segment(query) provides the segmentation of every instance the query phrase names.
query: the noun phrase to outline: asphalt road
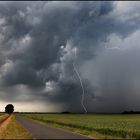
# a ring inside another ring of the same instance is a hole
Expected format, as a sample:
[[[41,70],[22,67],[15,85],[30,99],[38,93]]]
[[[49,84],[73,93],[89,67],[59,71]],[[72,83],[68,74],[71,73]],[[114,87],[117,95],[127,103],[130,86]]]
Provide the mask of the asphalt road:
[[[17,121],[19,121],[22,125],[22,126],[32,134],[34,138],[39,139],[91,139],[91,138],[78,134],[77,134],[67,131],[55,128],[41,124],[30,119],[19,116],[16,117]]]

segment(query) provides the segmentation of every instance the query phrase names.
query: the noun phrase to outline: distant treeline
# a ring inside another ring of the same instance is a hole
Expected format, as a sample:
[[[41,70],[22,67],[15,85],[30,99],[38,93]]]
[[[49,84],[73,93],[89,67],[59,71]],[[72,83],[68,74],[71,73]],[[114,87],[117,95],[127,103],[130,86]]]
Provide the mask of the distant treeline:
[[[121,114],[140,114],[140,111],[136,111],[130,110],[132,111],[125,111]]]
[[[74,115],[79,114],[84,114],[86,113],[76,112],[71,112],[67,111],[61,112],[16,112],[16,111],[13,113],[27,114],[76,114]],[[140,114],[140,111],[136,111],[130,110],[132,111],[124,111],[121,113],[103,113],[89,112],[85,114],[92,114],[90,115],[95,114]],[[6,113],[4,112],[0,112],[1,113]]]

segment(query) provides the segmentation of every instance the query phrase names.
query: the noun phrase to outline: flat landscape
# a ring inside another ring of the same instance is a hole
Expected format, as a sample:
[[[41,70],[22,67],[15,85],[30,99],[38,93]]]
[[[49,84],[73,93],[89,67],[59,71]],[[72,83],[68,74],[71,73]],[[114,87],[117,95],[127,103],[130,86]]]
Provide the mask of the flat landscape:
[[[18,114],[14,113],[13,115],[1,114],[0,115],[0,139],[16,139],[14,138],[23,139],[32,139],[37,138],[42,139],[46,138],[47,139],[55,139],[59,138],[64,139],[89,139],[104,138],[109,139],[116,138],[127,138],[140,139],[140,114],[129,114],[125,115],[117,114],[67,114],[22,114],[18,113]]]
[[[117,0],[113,1],[100,0],[86,1],[62,1],[22,1],[12,1],[0,2],[0,139],[64,139],[123,139],[136,139],[140,140],[140,1],[121,1]]]
[[[136,114],[130,115],[106,115],[100,114],[102,115],[92,114],[27,114],[23,116],[45,123],[47,125],[54,126],[52,127],[57,127],[72,131],[78,133],[82,134],[96,138],[135,138],[140,139],[140,115]]]

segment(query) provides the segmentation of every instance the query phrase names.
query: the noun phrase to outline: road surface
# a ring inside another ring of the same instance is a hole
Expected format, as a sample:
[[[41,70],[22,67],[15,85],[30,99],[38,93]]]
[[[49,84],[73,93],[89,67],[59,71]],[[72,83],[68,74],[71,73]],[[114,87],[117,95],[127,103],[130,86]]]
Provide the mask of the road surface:
[[[90,138],[79,134],[75,134],[71,132],[59,129],[44,125],[40,124],[39,123],[27,118],[19,116],[16,117],[17,121],[19,121],[22,125],[22,126],[32,134],[34,138],[39,139],[92,139]]]

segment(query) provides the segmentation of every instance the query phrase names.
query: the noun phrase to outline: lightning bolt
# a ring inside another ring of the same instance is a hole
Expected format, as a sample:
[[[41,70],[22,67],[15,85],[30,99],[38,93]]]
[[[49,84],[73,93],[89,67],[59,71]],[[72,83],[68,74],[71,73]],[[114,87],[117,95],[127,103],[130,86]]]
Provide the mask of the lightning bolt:
[[[83,84],[82,79],[76,67],[74,61],[73,63],[73,67],[76,74],[79,79],[79,80],[82,90],[81,104],[81,105],[83,108],[85,112],[86,114],[87,112],[87,110],[84,104],[84,102],[85,92]],[[75,55],[75,61],[76,59],[76,53],[77,49],[76,48],[74,49]]]

